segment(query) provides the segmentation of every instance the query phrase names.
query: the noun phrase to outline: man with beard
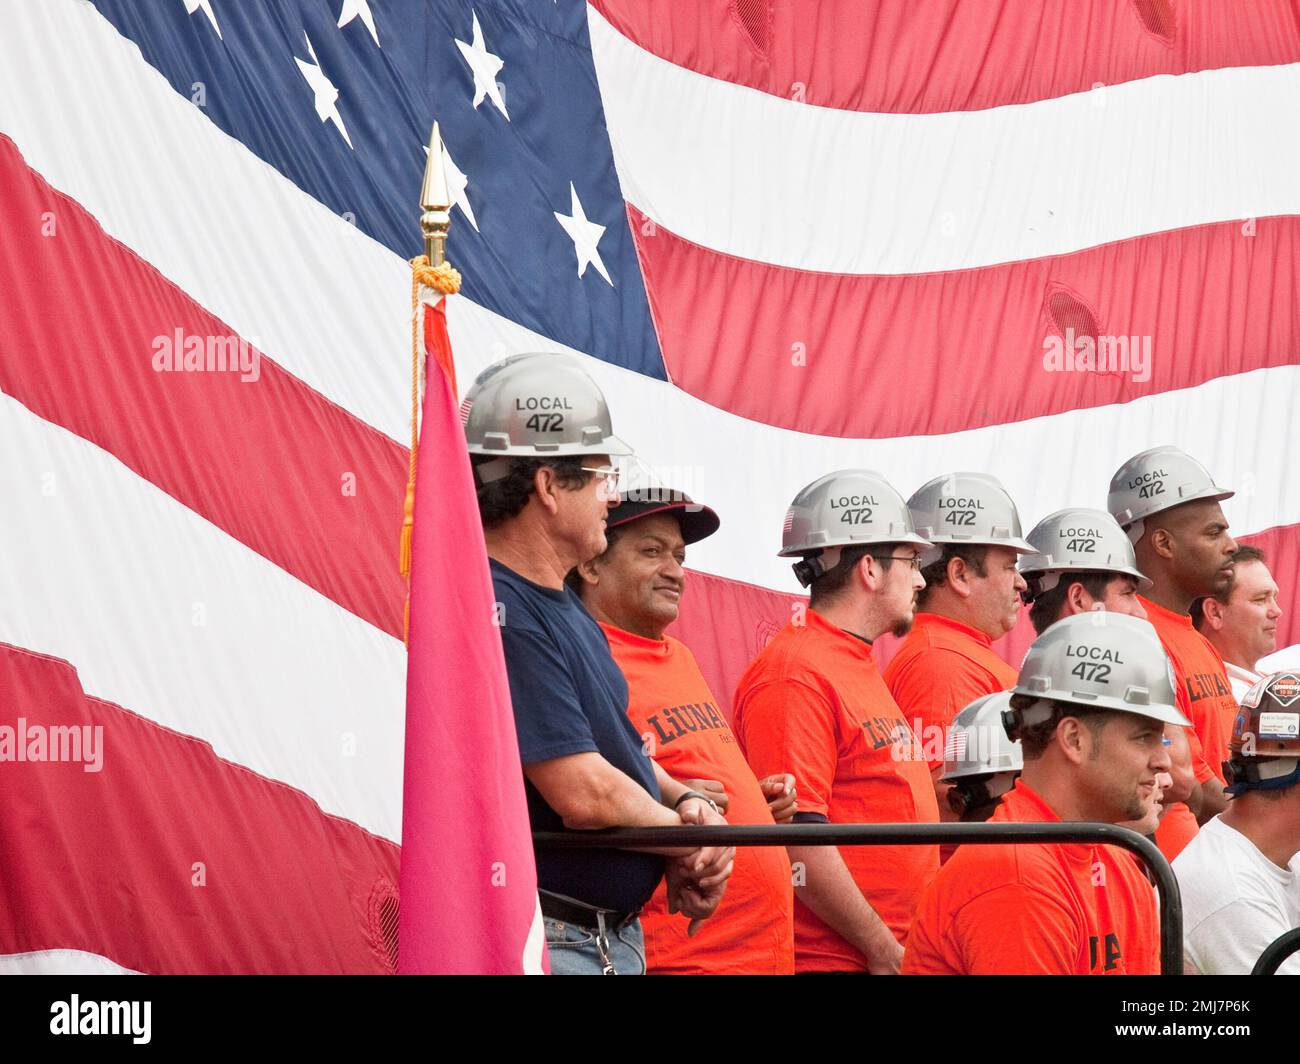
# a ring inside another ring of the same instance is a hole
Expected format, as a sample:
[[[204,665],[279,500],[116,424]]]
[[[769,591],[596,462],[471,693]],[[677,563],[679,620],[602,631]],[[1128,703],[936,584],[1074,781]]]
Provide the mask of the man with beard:
[[[1232,580],[1235,544],[1220,503],[1235,493],[1215,485],[1206,468],[1175,446],[1161,446],[1140,453],[1123,464],[1111,479],[1107,508],[1134,544],[1138,568],[1153,584],[1140,600],[1171,661],[1180,712],[1192,722],[1193,730],[1188,736],[1199,792],[1188,801],[1201,825],[1225,808],[1223,764],[1238,707],[1221,658],[1206,638],[1195,629],[1189,610],[1197,599],[1224,591]]]
[[[1153,810],[1171,762],[1163,735],[1165,724],[1188,725],[1176,707],[1170,665],[1154,630],[1146,622],[1121,614],[1096,612],[1064,618],[1037,638],[1026,655],[1005,721],[1008,734],[1022,744],[1023,772],[989,822],[1048,823],[1078,821],[1154,824]],[[939,873],[918,906],[902,970],[909,974],[1155,974],[1159,969],[1158,920],[1154,890],[1131,855],[1113,846],[1093,844],[963,845]]]
[[[1004,795],[1012,788],[1023,767],[1021,745],[1007,736],[1003,722],[1004,713],[1010,708],[1011,691],[981,697],[960,712],[954,720],[945,754],[943,782],[951,784],[947,800],[961,822],[976,823],[987,821],[998,808]],[[1144,835],[1153,837],[1160,823],[1166,800],[1174,783],[1172,774],[1163,772],[1157,775],[1158,795],[1143,818],[1119,825]],[[1165,745],[1174,751],[1176,740],[1173,736],[1185,729],[1166,724]],[[945,862],[958,847],[941,845],[941,860]]]
[[[757,777],[792,772],[799,785],[797,823],[937,822],[934,790],[911,731],[874,663],[872,641],[883,632],[902,634],[912,621],[916,595],[923,585],[919,553],[927,544],[913,529],[910,514],[900,495],[879,474],[861,469],[830,474],[805,487],[795,498],[784,521],[782,556],[799,558],[793,569],[811,599],[753,660],[741,680],[735,697],[734,728]],[[846,972],[897,973],[917,896],[938,865],[937,846],[789,847],[795,885],[795,972]]]

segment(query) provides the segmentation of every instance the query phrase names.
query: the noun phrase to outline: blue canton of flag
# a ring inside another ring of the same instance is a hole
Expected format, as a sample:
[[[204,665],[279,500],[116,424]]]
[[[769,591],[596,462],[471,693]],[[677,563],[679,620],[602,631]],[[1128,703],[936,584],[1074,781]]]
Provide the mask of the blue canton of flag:
[[[475,0],[269,0],[263,3],[213,4],[206,0],[93,0],[96,7],[181,94],[197,102],[212,121],[329,208],[404,258],[420,252],[412,206],[418,199],[429,127],[437,118],[447,148],[449,189],[455,201],[448,257],[464,272],[466,297],[562,344],[658,379],[666,379],[611,150],[589,40],[586,5],[575,0]],[[269,112],[246,107],[250,80],[277,103]],[[210,33],[196,33],[195,19],[209,24]]]

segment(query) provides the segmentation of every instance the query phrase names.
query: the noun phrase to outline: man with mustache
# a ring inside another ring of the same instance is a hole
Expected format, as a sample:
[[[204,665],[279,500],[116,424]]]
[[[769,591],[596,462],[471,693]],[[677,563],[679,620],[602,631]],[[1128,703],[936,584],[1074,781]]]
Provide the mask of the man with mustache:
[[[1036,638],[1027,654],[1004,721],[1008,734],[1022,744],[1023,772],[988,822],[1138,822],[1150,826],[1170,759],[1164,740],[1164,725],[1188,725],[1176,707],[1170,665],[1154,630],[1146,622],[1124,615],[1099,611],[1067,617]],[[904,958],[904,974],[1155,974],[1159,969],[1158,921],[1154,891],[1131,855],[1112,846],[1092,844],[965,845],[944,865],[919,904]]]
[[[948,785],[940,780],[947,731],[958,712],[980,696],[1007,689],[1015,683],[1016,671],[993,652],[992,643],[1016,627],[1025,582],[1017,570],[1017,556],[1034,550],[1023,538],[1016,505],[996,478],[982,473],[958,473],[938,477],[921,487],[907,503],[918,532],[933,545],[924,558],[925,587],[919,595],[917,621],[884,672],[885,683],[909,722],[920,721],[920,736],[932,774],[941,819],[955,819],[947,800]]]
[[[1107,508],[1133,542],[1139,569],[1153,584],[1139,599],[1173,664],[1179,709],[1194,725],[1188,736],[1195,776],[1200,788],[1188,801],[1201,825],[1225,808],[1223,762],[1228,756],[1228,742],[1238,707],[1222,661],[1214,647],[1193,625],[1189,610],[1197,599],[1226,590],[1232,579],[1235,545],[1220,503],[1235,493],[1216,485],[1204,465],[1174,446],[1160,446],[1137,454],[1122,465],[1111,480]]]
[[[686,584],[686,547],[713,534],[721,524],[714,511],[669,488],[629,490],[609,514],[604,553],[574,569],[567,580],[607,636],[612,654],[629,683],[628,715],[652,758],[672,777],[713,799],[731,824],[771,825],[790,820],[796,809],[795,778],[783,772],[758,780],[748,765],[690,649],[665,631],[677,619]],[[641,914],[649,974],[791,974],[793,970],[793,893],[789,858],[779,847],[739,847],[722,908],[696,932],[672,913],[666,885],[660,886]]]

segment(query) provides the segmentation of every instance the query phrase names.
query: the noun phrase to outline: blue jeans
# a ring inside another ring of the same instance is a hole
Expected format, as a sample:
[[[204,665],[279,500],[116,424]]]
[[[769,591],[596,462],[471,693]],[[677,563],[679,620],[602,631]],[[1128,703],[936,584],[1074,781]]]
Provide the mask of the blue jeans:
[[[599,975],[603,973],[604,964],[598,947],[596,930],[545,917],[544,926],[551,973],[555,975]],[[606,952],[616,975],[644,975],[646,971],[644,944],[641,923],[637,919],[618,932],[608,931]]]

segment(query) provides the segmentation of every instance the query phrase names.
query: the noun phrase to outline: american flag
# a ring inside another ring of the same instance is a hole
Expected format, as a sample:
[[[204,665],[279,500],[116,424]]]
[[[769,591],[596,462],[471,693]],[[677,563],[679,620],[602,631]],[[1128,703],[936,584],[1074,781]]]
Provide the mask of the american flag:
[[[1300,21],[1290,0],[1135,0],[1039,6],[1011,0],[598,0],[44,0],[0,2],[0,670],[5,725],[84,721],[105,727],[103,772],[68,764],[0,770],[0,908],[0,970],[387,971],[394,962],[405,658],[396,549],[407,463],[410,257],[420,251],[416,207],[429,125],[441,122],[454,207],[448,254],[468,282],[448,313],[460,382],[514,351],[555,350],[581,357],[609,396],[616,431],[671,483],[721,513],[722,531],[690,551],[695,573],[679,627],[724,702],[748,657],[788,618],[797,587],[778,551],[784,509],[801,486],[838,467],[881,469],[903,494],[954,468],[994,472],[1017,500],[1025,526],[1066,505],[1102,506],[1110,475],[1127,456],[1159,443],[1180,445],[1239,493],[1224,506],[1235,530],[1268,548],[1288,601],[1278,640],[1293,642],[1300,481],[1288,467],[1299,449],[1300,269]]]
[[[945,762],[955,762],[965,760],[967,751],[968,735],[965,731],[950,730],[946,738],[944,756]]]

